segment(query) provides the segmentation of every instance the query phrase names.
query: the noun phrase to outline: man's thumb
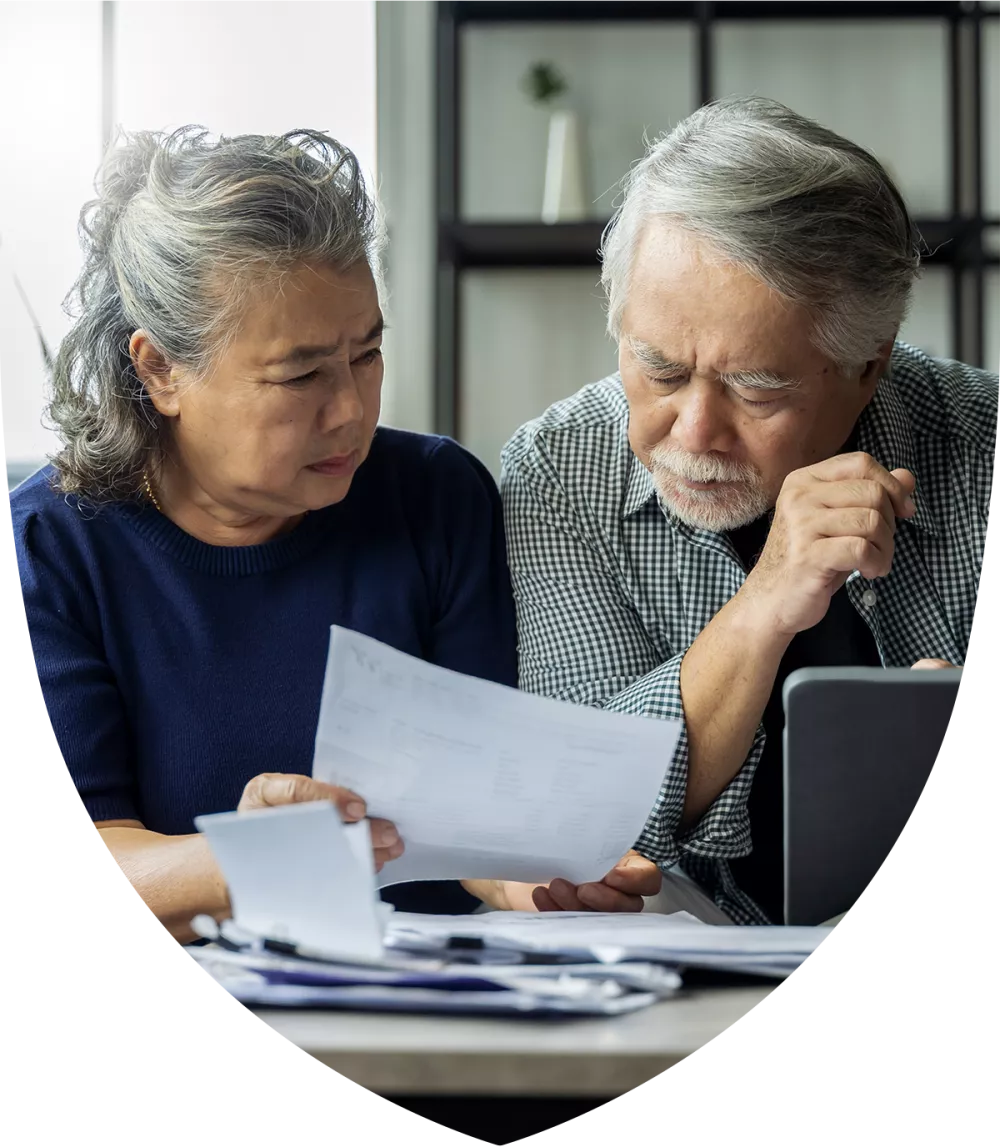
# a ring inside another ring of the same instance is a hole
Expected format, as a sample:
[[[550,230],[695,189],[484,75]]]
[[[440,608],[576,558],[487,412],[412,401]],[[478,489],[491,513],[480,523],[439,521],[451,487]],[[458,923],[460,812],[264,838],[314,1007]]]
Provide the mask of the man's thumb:
[[[916,482],[915,476],[907,469],[900,468],[891,471],[892,476],[896,478],[904,488],[908,494],[912,495],[915,492]]]

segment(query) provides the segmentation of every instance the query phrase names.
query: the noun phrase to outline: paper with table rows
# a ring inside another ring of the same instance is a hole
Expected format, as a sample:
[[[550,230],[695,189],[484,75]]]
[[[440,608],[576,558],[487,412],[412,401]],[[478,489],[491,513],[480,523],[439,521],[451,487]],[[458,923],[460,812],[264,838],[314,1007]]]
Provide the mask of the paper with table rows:
[[[393,820],[405,843],[404,856],[385,865],[379,877],[380,885],[416,880],[478,878],[541,882],[560,877],[576,883],[600,879],[636,841],[654,805],[681,731],[679,721],[643,718],[544,698],[438,667],[349,630],[333,626],[315,745],[313,777],[354,790],[367,801],[369,815]]]

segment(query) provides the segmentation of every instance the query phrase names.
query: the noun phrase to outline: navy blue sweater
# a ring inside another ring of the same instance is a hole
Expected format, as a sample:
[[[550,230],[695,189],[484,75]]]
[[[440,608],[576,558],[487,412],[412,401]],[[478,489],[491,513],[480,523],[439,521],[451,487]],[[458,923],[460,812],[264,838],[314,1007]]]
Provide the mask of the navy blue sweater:
[[[80,794],[93,820],[134,818],[160,834],[192,833],[194,815],[235,808],[245,783],[261,772],[309,773],[331,624],[351,628],[437,665],[516,686],[515,626],[499,498],[489,471],[452,440],[380,428],[343,502],[306,516],[294,530],[262,545],[217,547],[195,540],[150,506],[119,502],[92,509],[52,490],[52,468],[41,471],[12,492],[11,503],[21,581],[36,664],[56,738]]]

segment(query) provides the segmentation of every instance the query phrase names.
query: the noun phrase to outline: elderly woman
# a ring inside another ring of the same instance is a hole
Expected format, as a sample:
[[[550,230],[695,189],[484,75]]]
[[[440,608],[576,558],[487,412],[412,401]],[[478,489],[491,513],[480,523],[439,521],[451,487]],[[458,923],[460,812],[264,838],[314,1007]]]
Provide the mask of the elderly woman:
[[[198,912],[223,917],[230,910],[223,880],[192,820],[198,814],[328,797],[349,821],[365,816],[364,796],[321,784],[309,776],[330,625],[349,627],[444,667],[511,685],[517,682],[514,621],[498,493],[486,468],[451,440],[379,427],[383,320],[379,299],[380,220],[351,152],[313,131],[210,141],[201,129],[184,129],[168,137],[138,133],[108,154],[96,199],[83,210],[86,262],[76,289],[79,316],[57,355],[50,415],[65,445],[53,462],[12,494],[12,512],[27,617],[41,684],[58,742],[82,799],[111,851],[145,901],[177,938],[190,938],[189,921]],[[477,902],[456,885],[408,887],[395,898],[406,907],[456,911]],[[482,882],[469,887],[498,906],[555,906],[547,891]],[[599,887],[600,907],[639,907],[634,873]],[[376,864],[391,862],[404,848],[393,824],[372,820]]]

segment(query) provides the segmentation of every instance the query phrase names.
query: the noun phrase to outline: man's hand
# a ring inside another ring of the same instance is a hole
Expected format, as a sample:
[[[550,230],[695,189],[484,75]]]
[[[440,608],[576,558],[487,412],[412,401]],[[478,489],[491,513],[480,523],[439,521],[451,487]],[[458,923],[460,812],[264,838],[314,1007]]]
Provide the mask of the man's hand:
[[[926,658],[917,661],[911,668],[921,670],[948,669],[961,668],[945,660],[936,658]]]
[[[662,883],[662,874],[654,863],[631,849],[600,882],[575,885],[559,878],[545,885],[508,881],[463,881],[463,886],[490,906],[502,910],[543,911],[642,911],[643,897],[657,895]]]
[[[327,784],[305,775],[276,773],[258,774],[247,783],[237,808],[238,812],[279,805],[325,800],[335,804],[344,822],[354,822],[363,819],[367,812],[365,803],[361,797],[347,789]],[[404,846],[394,825],[386,819],[374,818],[369,822],[376,870],[380,872],[385,863],[402,855]]]
[[[566,911],[637,912],[643,909],[643,897],[656,895],[662,886],[662,875],[657,865],[634,850],[630,850],[600,882],[575,885],[560,879],[554,880],[547,886],[537,886],[531,895],[538,911]]]
[[[868,579],[887,575],[892,564],[896,518],[911,518],[916,509],[912,497],[916,478],[904,468],[889,472],[866,453],[842,454],[787,475],[778,498],[765,549],[740,592],[746,607],[777,634],[788,639],[819,622],[827,611],[831,599],[855,569]]]

